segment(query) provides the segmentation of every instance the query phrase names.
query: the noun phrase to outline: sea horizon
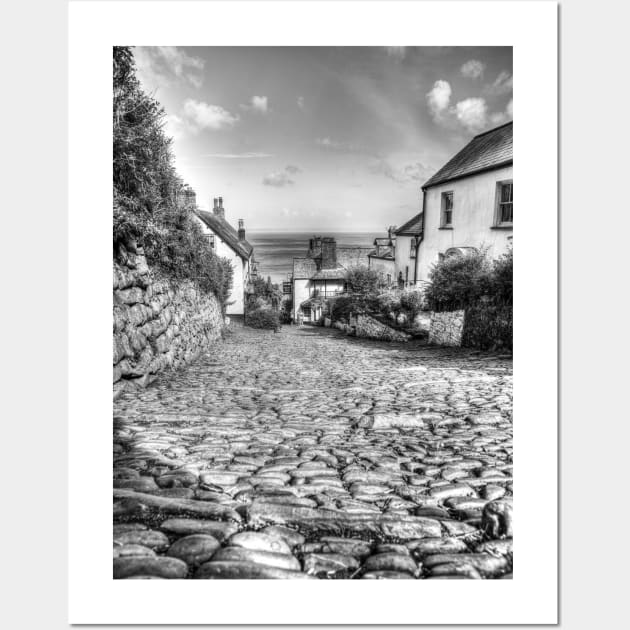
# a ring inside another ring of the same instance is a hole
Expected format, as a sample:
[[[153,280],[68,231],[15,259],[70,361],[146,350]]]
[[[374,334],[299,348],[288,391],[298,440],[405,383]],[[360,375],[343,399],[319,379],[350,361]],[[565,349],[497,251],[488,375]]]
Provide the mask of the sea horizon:
[[[271,277],[272,283],[280,283],[288,279],[292,272],[293,264],[293,258],[306,256],[310,239],[314,236],[335,237],[338,246],[360,246],[371,247],[376,236],[382,236],[384,231],[341,231],[299,230],[249,229],[247,233],[247,239],[254,248],[254,257],[257,263],[258,273],[261,278]]]

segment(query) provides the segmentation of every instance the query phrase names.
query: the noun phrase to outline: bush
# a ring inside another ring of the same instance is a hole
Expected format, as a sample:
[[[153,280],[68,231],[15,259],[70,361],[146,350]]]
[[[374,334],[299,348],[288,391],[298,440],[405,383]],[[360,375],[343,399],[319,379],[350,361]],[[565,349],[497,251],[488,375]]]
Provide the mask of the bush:
[[[424,291],[414,290],[412,291],[406,291],[401,294],[400,299],[400,303],[402,308],[412,313],[412,320],[424,308],[425,304]]]
[[[329,313],[332,321],[349,320],[350,316],[359,312],[363,312],[365,309],[365,300],[359,296],[345,295],[329,300]]]
[[[400,295],[392,293],[384,293],[376,297],[374,302],[375,310],[386,315],[393,311],[399,310],[401,307],[401,299]]]
[[[233,270],[229,260],[217,256],[211,251],[193,214],[194,207],[187,200],[187,188],[176,173],[171,148],[171,140],[164,132],[164,111],[158,102],[143,91],[136,76],[135,62],[130,47],[113,47],[113,185],[114,189],[113,230],[114,256],[123,248],[142,247],[149,264],[162,270],[171,277],[194,279],[204,291],[214,293],[224,306],[232,286]]]
[[[429,274],[430,283],[426,289],[425,295],[428,307],[435,311],[447,311],[463,309],[470,305],[475,303],[484,295],[488,293],[490,276],[492,268],[487,258],[486,249],[460,255],[449,256],[433,266]]]
[[[253,328],[264,329],[271,329],[276,330],[280,328],[280,322],[278,313],[276,311],[269,308],[259,308],[248,313],[246,320],[247,325]]]
[[[346,279],[347,289],[348,293],[363,296],[376,295],[384,286],[383,280],[378,272],[365,266],[358,266],[347,270]]]

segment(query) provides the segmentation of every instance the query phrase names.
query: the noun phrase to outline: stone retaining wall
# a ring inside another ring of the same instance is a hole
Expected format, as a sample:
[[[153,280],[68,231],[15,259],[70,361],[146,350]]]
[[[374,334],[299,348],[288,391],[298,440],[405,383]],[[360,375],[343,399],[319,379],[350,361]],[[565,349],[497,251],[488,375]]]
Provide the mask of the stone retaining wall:
[[[192,361],[212,342],[220,337],[224,326],[224,319],[220,304],[215,296],[204,293],[191,281],[173,281],[148,268],[143,252],[139,249],[135,254],[124,251],[120,262],[113,263],[113,372],[114,396],[130,385],[147,386],[159,371],[169,368],[177,368]]]
[[[464,326],[464,310],[447,312],[432,312],[429,330],[429,343],[438,345],[449,346],[460,346],[462,342],[462,337]]]
[[[354,326],[356,336],[366,338],[389,341],[408,341],[410,336],[400,331],[394,329],[380,322],[376,319],[368,315],[363,314],[355,316],[350,323]]]

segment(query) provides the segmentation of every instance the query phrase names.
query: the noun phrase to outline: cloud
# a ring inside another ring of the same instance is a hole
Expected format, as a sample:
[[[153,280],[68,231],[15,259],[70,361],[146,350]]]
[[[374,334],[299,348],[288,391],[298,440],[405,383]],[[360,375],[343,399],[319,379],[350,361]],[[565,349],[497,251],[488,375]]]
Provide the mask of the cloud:
[[[405,184],[417,181],[425,181],[433,174],[434,170],[428,166],[420,162],[409,162],[396,167],[389,161],[385,159],[379,159],[369,165],[368,169],[373,174],[381,175],[397,183]]]
[[[261,159],[266,158],[273,157],[273,154],[264,153],[260,152],[245,152],[241,153],[224,153],[208,154],[204,154],[200,157],[222,159]]]
[[[290,186],[295,184],[295,181],[291,179],[290,175],[294,175],[302,172],[302,169],[294,165],[287,165],[284,170],[269,174],[263,177],[262,183],[267,186],[282,187]]]
[[[209,104],[192,99],[188,99],[184,102],[183,111],[189,131],[195,133],[203,129],[219,130],[229,128],[235,125],[239,120],[238,116],[232,114],[220,106]]]
[[[402,61],[406,56],[407,51],[406,47],[402,46],[390,46],[385,48],[388,55],[398,61]]]
[[[496,126],[508,121],[512,118],[512,100],[508,104],[505,111],[501,112],[490,113],[486,99],[482,97],[471,97],[458,101],[455,105],[451,105],[451,98],[452,92],[450,84],[444,80],[437,80],[432,89],[426,96],[428,106],[434,122],[448,128],[454,129],[459,126],[471,133],[478,133],[491,125]],[[500,76],[502,84],[509,80],[511,86],[511,77]]]
[[[460,70],[462,75],[468,78],[476,79],[482,77],[486,66],[483,62],[477,60],[471,59],[463,64]]]
[[[488,109],[485,99],[477,97],[468,98],[457,103],[455,107],[455,115],[458,121],[470,132],[478,132],[484,129],[487,124]]]
[[[268,101],[268,96],[259,96],[253,95],[247,105],[241,104],[240,106],[243,110],[252,111],[264,115],[269,112]]]
[[[433,88],[426,95],[428,105],[434,121],[438,122],[448,109],[452,92],[450,84],[444,80],[439,80],[434,83]]]
[[[511,99],[507,105],[505,111],[501,112],[497,112],[490,115],[490,122],[495,126],[501,125],[513,119],[513,100]]]
[[[297,104],[300,109],[303,110],[305,109],[305,100],[303,96],[298,96],[297,99]]]
[[[315,139],[315,144],[327,150],[341,152],[359,153],[363,152],[360,148],[350,143],[339,141],[334,140],[329,137],[320,137]]]
[[[492,95],[499,95],[512,93],[513,87],[513,77],[508,71],[501,71],[493,83],[485,87],[485,93]]]
[[[177,47],[134,47],[133,52],[140,78],[143,84],[151,90],[178,82],[188,83],[197,88],[201,87],[203,80],[203,70],[205,63],[203,59],[188,54]]]

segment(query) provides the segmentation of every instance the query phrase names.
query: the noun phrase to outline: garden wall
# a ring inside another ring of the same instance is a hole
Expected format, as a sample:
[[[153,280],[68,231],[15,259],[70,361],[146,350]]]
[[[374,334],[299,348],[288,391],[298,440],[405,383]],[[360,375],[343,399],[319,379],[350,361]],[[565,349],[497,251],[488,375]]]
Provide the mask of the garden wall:
[[[438,345],[449,346],[458,346],[462,345],[462,336],[464,325],[464,310],[458,310],[457,311],[439,312],[432,312],[429,328],[429,343]]]
[[[149,269],[142,250],[132,253],[123,251],[113,266],[113,379],[115,396],[127,387],[136,385],[145,386],[155,379],[155,375],[163,370],[182,366],[192,361],[210,344],[221,336],[224,325],[224,319],[220,303],[214,295],[202,292],[192,281],[173,281]]]

